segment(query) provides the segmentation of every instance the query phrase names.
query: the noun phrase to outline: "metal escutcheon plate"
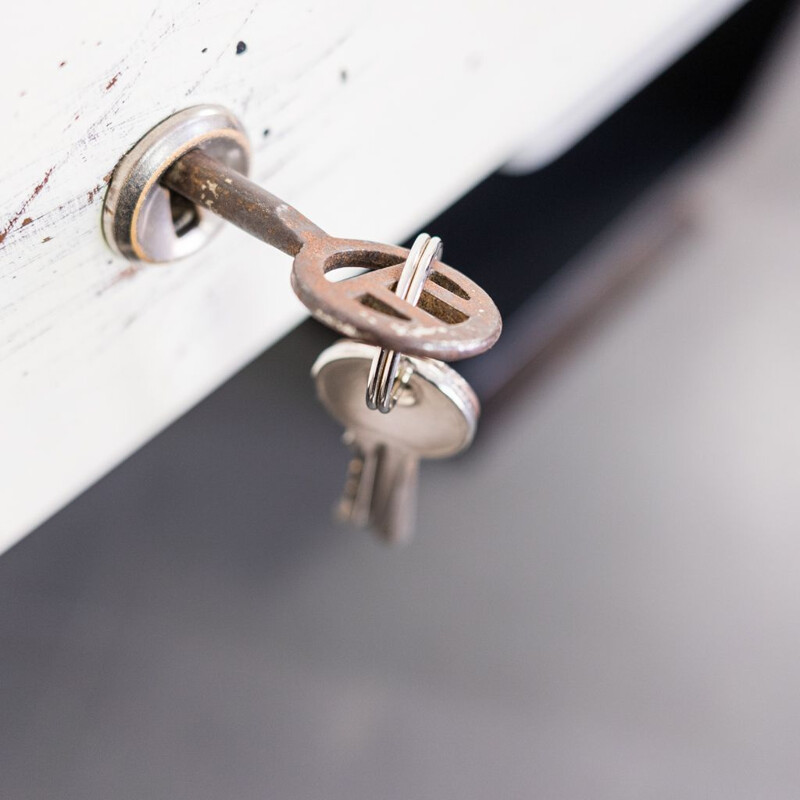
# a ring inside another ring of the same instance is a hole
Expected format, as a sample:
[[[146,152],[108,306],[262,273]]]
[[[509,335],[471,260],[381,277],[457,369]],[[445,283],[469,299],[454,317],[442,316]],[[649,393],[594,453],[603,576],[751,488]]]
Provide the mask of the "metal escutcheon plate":
[[[199,148],[243,174],[248,174],[250,155],[249,143],[242,126],[233,114],[221,106],[201,105],[183,110],[165,120],[150,131],[124,156],[115,169],[106,195],[103,212],[103,229],[106,240],[113,250],[128,258],[151,262],[167,262],[193,254],[211,239],[225,223],[207,210],[170,194],[169,190],[159,184],[160,177],[173,163],[189,150]],[[212,195],[215,187],[209,186]]]

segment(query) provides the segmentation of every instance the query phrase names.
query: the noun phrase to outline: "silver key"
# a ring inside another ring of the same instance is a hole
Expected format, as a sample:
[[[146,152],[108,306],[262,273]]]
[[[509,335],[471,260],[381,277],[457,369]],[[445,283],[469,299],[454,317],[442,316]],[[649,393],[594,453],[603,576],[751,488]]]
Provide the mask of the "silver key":
[[[436,459],[454,455],[468,447],[474,436],[480,411],[478,400],[468,383],[454,370],[442,362],[425,358],[402,356],[399,372],[400,388],[395,406],[390,414],[376,414],[367,407],[364,398],[364,389],[377,348],[366,344],[343,340],[326,349],[318,358],[312,370],[320,400],[333,417],[345,427],[344,440],[354,452],[344,493],[338,507],[339,517],[361,527],[371,527],[389,542],[400,542],[410,539],[414,525],[419,462],[421,458]]]

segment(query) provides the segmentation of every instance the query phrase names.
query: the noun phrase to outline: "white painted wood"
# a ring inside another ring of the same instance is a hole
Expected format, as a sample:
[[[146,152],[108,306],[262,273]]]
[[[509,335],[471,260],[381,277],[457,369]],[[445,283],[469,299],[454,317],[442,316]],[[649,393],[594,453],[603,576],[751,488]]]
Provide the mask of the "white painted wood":
[[[135,269],[111,256],[101,236],[100,212],[107,179],[117,160],[145,131],[176,110],[200,102],[223,103],[242,118],[254,142],[254,176],[335,235],[399,241],[526,144],[537,164],[590,125],[737,4],[737,0],[681,0],[652,4],[634,0],[537,0],[384,4],[350,0],[324,3],[163,0],[122,4],[94,1],[41,5],[3,2],[4,40],[0,55],[0,146],[0,551],[38,524],[231,375],[305,315],[289,288],[289,259],[236,231],[228,229],[206,252],[182,264]]]

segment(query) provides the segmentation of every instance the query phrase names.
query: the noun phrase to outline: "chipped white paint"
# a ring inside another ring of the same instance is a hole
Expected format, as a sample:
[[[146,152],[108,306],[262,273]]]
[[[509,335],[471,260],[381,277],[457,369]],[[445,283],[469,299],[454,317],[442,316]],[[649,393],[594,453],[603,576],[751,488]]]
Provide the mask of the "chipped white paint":
[[[230,229],[205,251],[184,264],[135,268],[113,257],[102,239],[99,214],[108,177],[119,157],[156,123],[183,107],[204,102],[224,104],[243,120],[254,143],[253,177],[328,230],[346,237],[398,241],[505,160],[524,142],[534,143],[540,159],[595,122],[671,57],[737,4],[736,0],[676,0],[664,4],[635,0],[538,0],[385,4],[350,0],[324,3],[157,0],[123,4],[86,0],[79,5],[14,3],[0,55],[0,145],[0,551],[11,544],[191,406],[305,315],[289,285],[290,259]]]

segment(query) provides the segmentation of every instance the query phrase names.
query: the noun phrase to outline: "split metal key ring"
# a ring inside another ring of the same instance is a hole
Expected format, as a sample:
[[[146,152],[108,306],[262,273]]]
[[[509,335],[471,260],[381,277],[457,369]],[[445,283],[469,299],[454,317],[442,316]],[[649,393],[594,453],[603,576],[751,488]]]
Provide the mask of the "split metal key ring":
[[[434,259],[440,259],[443,251],[441,239],[422,233],[416,239],[410,251],[394,293],[415,307],[418,302],[424,286],[430,274]],[[369,375],[366,396],[367,407],[387,414],[394,406],[403,382],[397,380],[398,370],[401,354],[396,351],[382,348],[373,359]]]

